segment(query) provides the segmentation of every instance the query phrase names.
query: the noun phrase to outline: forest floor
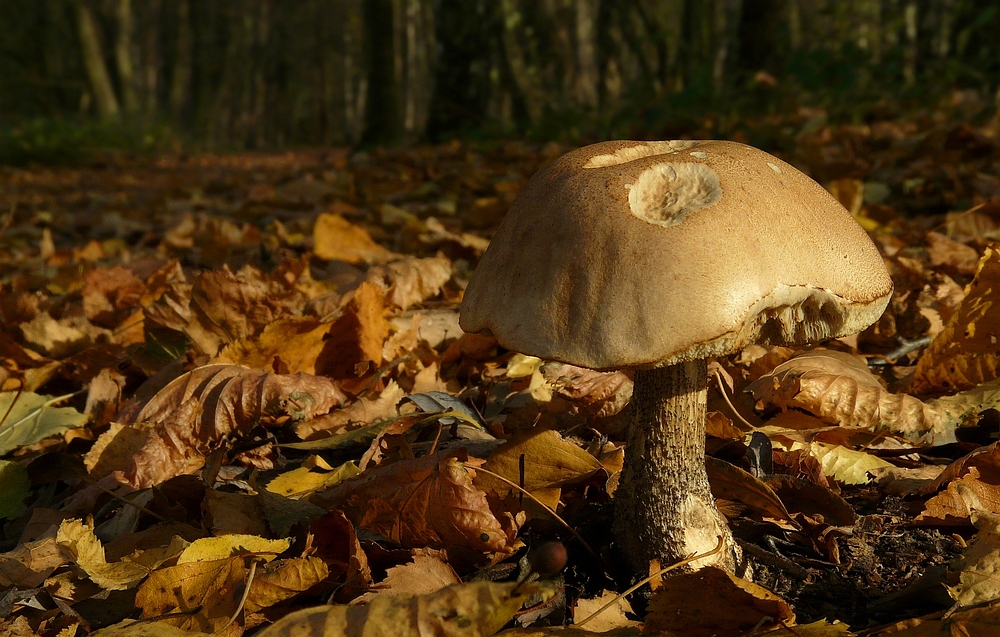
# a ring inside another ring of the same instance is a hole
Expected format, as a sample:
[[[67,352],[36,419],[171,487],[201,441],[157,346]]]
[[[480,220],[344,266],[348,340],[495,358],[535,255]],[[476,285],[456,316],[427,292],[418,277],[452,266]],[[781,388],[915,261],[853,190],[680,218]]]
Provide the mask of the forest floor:
[[[334,150],[131,158],[111,157],[72,167],[0,167],[0,589],[0,628],[10,635],[308,634],[272,623],[293,611],[332,602],[316,612],[348,633],[417,634],[417,625],[449,635],[544,635],[581,622],[628,587],[638,575],[619,571],[609,526],[632,384],[628,373],[589,371],[506,351],[488,336],[462,334],[456,318],[464,287],[505,211],[534,171],[569,148],[512,142],[479,148],[457,143],[395,151]],[[896,289],[883,318],[861,334],[808,348],[755,347],[718,362],[709,394],[708,453],[712,488],[739,541],[756,562],[755,585],[719,572],[659,578],[565,635],[849,635],[1000,635],[1000,418],[1000,348],[1000,136],[995,128],[946,116],[833,127],[807,113],[765,123],[782,157],[817,179],[854,214],[882,252]],[[569,550],[565,570],[520,585],[515,580],[553,557],[553,539]]]

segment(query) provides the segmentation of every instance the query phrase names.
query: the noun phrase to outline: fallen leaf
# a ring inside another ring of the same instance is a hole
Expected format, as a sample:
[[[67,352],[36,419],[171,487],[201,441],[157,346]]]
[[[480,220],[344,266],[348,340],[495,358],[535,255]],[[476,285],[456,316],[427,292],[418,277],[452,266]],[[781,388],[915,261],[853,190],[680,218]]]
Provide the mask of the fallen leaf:
[[[0,554],[0,586],[30,589],[39,586],[60,566],[68,562],[56,540],[55,528],[51,528],[47,534],[35,540],[21,543],[11,551]]]
[[[88,419],[74,408],[53,406],[68,399],[71,395],[55,397],[41,395],[30,392],[12,392],[0,392],[0,418],[4,418],[0,429],[0,455],[4,455],[18,448],[36,443],[44,439],[84,425]]]
[[[684,573],[664,579],[662,587],[654,592],[644,624],[644,632],[667,631],[691,637],[741,637],[751,630],[772,627],[779,623],[794,624],[795,616],[786,602],[778,596],[760,586],[714,567],[706,567],[692,573]]]
[[[443,287],[452,278],[453,268],[450,260],[442,256],[437,257],[423,258],[409,257],[371,268],[366,275],[366,280],[377,284],[385,291],[388,303],[402,311],[439,295]]]
[[[338,260],[353,264],[370,263],[387,260],[393,254],[374,241],[364,228],[350,223],[340,215],[324,213],[317,218],[313,231],[314,252],[317,257],[327,260]]]
[[[869,484],[874,478],[873,473],[878,470],[894,466],[888,462],[868,453],[849,449],[838,445],[831,445],[813,442],[806,447],[811,455],[820,461],[825,475],[833,478],[844,484],[850,485],[859,484]]]
[[[397,405],[404,398],[405,393],[393,379],[377,396],[366,395],[343,408],[336,409],[327,414],[301,422],[295,428],[296,435],[303,440],[311,440],[336,434],[368,424],[376,423],[396,417],[398,413]]]
[[[573,623],[577,624],[583,620],[587,620],[586,624],[589,630],[599,633],[603,633],[620,628],[626,628],[638,626],[639,622],[628,619],[627,614],[635,614],[626,598],[619,596],[615,591],[605,590],[600,596],[592,598],[582,598],[578,600],[573,610]],[[602,608],[614,600],[615,603],[606,608]]]
[[[907,394],[893,394],[884,389],[871,372],[862,358],[836,351],[816,350],[791,358],[746,387],[753,395],[759,410],[771,405],[782,409],[795,408],[810,412],[825,422],[842,426],[861,428],[873,432],[888,431],[914,443],[926,445],[946,444],[955,441],[955,428],[963,421],[965,413],[958,412],[953,403],[933,401],[925,403]]]
[[[279,362],[282,373],[297,373],[316,374],[315,364],[325,345],[325,338],[332,324],[321,322],[317,319],[304,317],[285,317],[277,320],[267,325],[260,334],[228,343],[213,360],[214,364],[236,364],[258,369],[277,371]]]
[[[280,474],[266,484],[268,491],[293,499],[305,497],[315,492],[325,490],[359,473],[359,469],[354,461],[348,461],[334,469],[317,457],[313,456],[305,461],[301,467]]]
[[[71,561],[81,568],[95,584],[109,590],[121,590],[133,587],[150,573],[150,567],[131,561],[108,562],[105,557],[104,547],[94,534],[92,522],[85,523],[78,519],[67,519],[60,525],[56,538],[57,543]]]
[[[767,484],[745,471],[723,460],[706,456],[706,466],[713,496],[721,499],[740,502],[765,516],[778,520],[790,520],[791,516],[780,499]]]
[[[129,270],[120,266],[107,268],[94,268],[85,275],[82,297],[84,314],[95,325],[108,328],[114,328],[138,306],[145,291],[145,285]]]
[[[514,584],[481,581],[450,586],[431,594],[421,596],[404,594],[377,597],[367,606],[324,606],[293,612],[259,633],[257,637],[328,637],[334,635],[349,637],[361,637],[365,635],[438,635],[442,637],[483,637],[494,634],[513,617],[527,599],[533,595],[542,595],[543,599],[553,596],[554,590],[542,583]]]
[[[483,468],[502,476],[537,496],[542,492],[547,497],[539,498],[554,510],[559,500],[559,489],[568,484],[584,480],[603,467],[595,457],[572,442],[565,439],[556,431],[533,429],[517,433],[507,442],[495,448],[490,454]],[[512,487],[494,477],[484,473],[478,473],[475,480],[476,486],[484,491],[495,493],[502,499],[512,492]]]
[[[26,469],[18,462],[7,460],[0,460],[0,519],[7,518],[15,518],[21,515],[25,509],[24,501],[31,493],[31,483]]]
[[[944,392],[965,389],[997,378],[1000,373],[1000,346],[996,326],[1000,324],[1000,256],[996,246],[986,248],[974,279],[966,288],[966,296],[943,330],[925,350],[918,360],[909,388],[914,393]]]
[[[381,535],[405,547],[429,547],[436,548],[463,547],[483,552],[501,552],[507,549],[511,538],[491,511],[484,493],[473,484],[474,467],[467,464],[468,459],[463,450],[438,453],[412,460],[406,460],[369,470],[326,493],[318,494],[320,505],[325,500],[343,501],[342,508],[356,526]]]
[[[135,488],[146,488],[175,476],[195,471],[204,464],[206,456],[231,432],[245,431],[265,417],[289,416],[295,420],[303,420],[343,403],[346,397],[330,379],[302,374],[279,375],[232,365],[210,365],[197,368],[174,380],[146,403],[134,403],[125,407],[119,417],[121,422],[142,430],[145,434],[141,441],[132,431],[127,436],[126,450],[116,452],[116,458],[128,458],[124,465],[114,466],[108,461],[104,468],[123,472],[123,479]],[[116,447],[115,441],[123,435],[123,430],[110,430],[103,436],[113,436],[110,442],[98,441],[106,453]],[[104,459],[92,459],[96,467]]]
[[[270,561],[290,548],[291,544],[288,539],[271,540],[257,536],[249,535],[226,534],[218,537],[201,538],[192,542],[179,556],[177,560],[178,564],[216,560],[239,555],[253,554],[264,561]]]
[[[916,618],[899,622],[874,634],[873,637],[881,637],[885,636],[902,637],[1000,637],[1000,606],[993,605],[962,610],[943,617],[933,616],[926,618]]]
[[[342,314],[330,328],[325,345],[316,363],[317,374],[343,380],[355,380],[382,364],[383,347],[390,333],[390,323],[385,319],[386,299],[383,291],[376,285],[366,281],[355,290],[351,299],[346,305]]]
[[[373,590],[357,598],[353,603],[369,603],[378,596],[405,594],[412,595],[424,595],[431,594],[451,585],[461,584],[461,579],[446,561],[443,551],[423,548],[424,549],[411,549],[412,561],[389,568],[384,579],[375,585]]]
[[[959,583],[949,587],[949,591],[957,606],[966,608],[992,602],[1000,598],[1000,516],[992,513],[982,513],[976,516],[975,522],[977,533],[974,541],[951,566],[951,570],[959,573]]]

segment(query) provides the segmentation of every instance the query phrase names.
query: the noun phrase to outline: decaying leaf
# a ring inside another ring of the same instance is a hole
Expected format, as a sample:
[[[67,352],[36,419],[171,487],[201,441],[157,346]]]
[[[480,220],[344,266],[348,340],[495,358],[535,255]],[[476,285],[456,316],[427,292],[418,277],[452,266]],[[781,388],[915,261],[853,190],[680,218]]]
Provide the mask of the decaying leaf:
[[[1000,599],[1000,516],[990,513],[982,513],[976,516],[975,522],[978,531],[974,541],[963,553],[962,558],[952,565],[952,570],[959,572],[959,583],[949,588],[949,592],[959,607],[972,607]]]
[[[444,286],[452,277],[453,267],[450,260],[442,256],[426,258],[409,257],[372,268],[368,272],[365,279],[381,286],[386,292],[386,298],[391,305],[401,310],[405,310],[439,294]]]
[[[638,626],[639,622],[628,619],[627,615],[634,612],[626,598],[619,596],[615,591],[605,590],[600,596],[592,598],[582,598],[578,600],[573,612],[574,624],[586,620],[587,629],[599,633],[604,633],[611,630]],[[612,601],[616,602],[605,608]]]
[[[953,462],[932,481],[921,488],[919,493],[926,494],[934,493],[942,488],[947,487],[926,501],[922,513],[915,520],[920,523],[968,524],[976,513],[1000,513],[1000,447],[995,443],[986,447],[980,448]]]
[[[714,567],[705,567],[695,572],[676,575],[665,579],[661,588],[654,593],[644,625],[644,632],[667,631],[693,637],[741,637],[754,628],[772,627],[780,623],[794,624],[795,615],[784,600],[760,586]]]
[[[406,547],[428,546],[433,548],[462,547],[484,552],[502,552],[508,548],[510,539],[499,521],[491,511],[484,493],[473,484],[474,467],[467,464],[469,458],[460,450],[440,453],[412,460],[405,460],[366,471],[363,475],[349,481],[318,497],[325,499],[343,500],[343,508],[356,526],[381,535]]]
[[[974,398],[960,394],[955,396],[923,402],[907,394],[893,394],[884,389],[861,358],[840,352],[816,349],[789,360],[748,386],[747,390],[753,393],[759,410],[769,406],[802,409],[815,415],[825,422],[846,427],[855,427],[874,432],[885,431],[899,436],[913,443],[930,446],[955,442],[955,430],[969,414],[977,411],[981,404]]]
[[[997,327],[1000,323],[1000,253],[994,244],[985,250],[974,279],[967,288],[965,298],[944,329],[924,352],[918,361],[909,390],[915,393],[946,392],[965,389],[997,378],[1000,373],[1000,338]]]
[[[305,317],[286,317],[268,324],[259,335],[247,337],[227,344],[212,362],[218,364],[236,364],[248,367],[284,373],[292,373],[301,372],[309,374],[316,374],[316,361],[323,349],[331,324],[321,322],[317,319]]]
[[[286,375],[272,374],[235,365],[210,365],[198,368],[174,380],[145,404],[134,404],[121,410],[120,421],[142,432],[141,436],[127,429],[112,429],[105,433],[95,446],[101,450],[101,457],[89,457],[88,464],[122,472],[123,479],[136,488],[146,488],[174,476],[195,471],[204,464],[206,456],[230,433],[246,431],[265,417],[289,416],[296,420],[303,420],[343,403],[345,396],[331,379],[301,374]],[[105,454],[120,460],[118,465],[105,460]]]
[[[450,586],[434,593],[422,596],[410,595],[378,596],[367,606],[325,606],[298,611],[285,617],[260,633],[258,637],[330,637],[335,634],[347,637],[364,637],[368,635],[439,635],[443,637],[486,637],[495,633],[510,620],[531,595],[551,596],[554,592],[543,583],[512,584],[481,581]]]
[[[392,567],[386,571],[386,577],[374,586],[373,590],[356,599],[356,603],[368,603],[377,596],[404,594],[411,595],[424,595],[431,594],[451,585],[461,584],[461,579],[447,562],[445,553],[434,549],[412,549],[412,561]]]

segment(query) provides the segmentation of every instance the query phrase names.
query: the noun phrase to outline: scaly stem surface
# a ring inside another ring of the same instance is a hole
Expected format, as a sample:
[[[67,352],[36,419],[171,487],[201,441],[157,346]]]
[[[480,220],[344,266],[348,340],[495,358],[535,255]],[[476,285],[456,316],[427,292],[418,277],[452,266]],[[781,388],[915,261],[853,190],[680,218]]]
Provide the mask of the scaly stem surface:
[[[707,360],[699,360],[667,367],[635,371],[632,401],[633,419],[628,432],[625,465],[615,499],[614,532],[622,552],[632,570],[646,572],[652,559],[658,558],[663,567],[693,554],[711,551],[722,535],[726,549],[710,558],[692,563],[693,568],[714,564],[732,572],[735,565],[734,542],[725,520],[716,508],[705,469],[705,427],[707,384]]]

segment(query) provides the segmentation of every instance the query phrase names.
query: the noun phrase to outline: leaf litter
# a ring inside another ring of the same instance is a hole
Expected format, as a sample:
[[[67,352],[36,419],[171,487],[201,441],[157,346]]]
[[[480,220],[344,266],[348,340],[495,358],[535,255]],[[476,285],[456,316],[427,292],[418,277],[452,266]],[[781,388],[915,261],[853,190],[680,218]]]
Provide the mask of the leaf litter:
[[[718,387],[710,391],[709,468],[713,490],[741,542],[759,565],[754,584],[708,570],[658,580],[627,599],[614,600],[635,575],[617,570],[609,528],[632,386],[628,373],[594,371],[505,351],[489,336],[460,333],[456,312],[467,279],[517,187],[561,149],[508,144],[484,152],[457,145],[377,153],[368,162],[348,163],[346,154],[299,152],[273,157],[166,158],[127,165],[135,180],[124,186],[99,167],[61,168],[12,191],[16,232],[0,236],[0,395],[4,541],[0,561],[0,627],[40,634],[300,634],[303,626],[405,635],[429,630],[451,635],[592,635],[664,631],[694,635],[914,635],[983,630],[996,621],[997,521],[1000,510],[997,335],[999,200],[974,184],[932,179],[920,190],[907,190],[930,170],[924,156],[965,124],[941,123],[918,152],[907,140],[915,131],[881,122],[876,126],[825,127],[798,136],[788,157],[822,178],[831,172],[827,157],[879,152],[898,172],[830,178],[824,183],[856,215],[882,249],[897,290],[884,316],[864,333],[810,350],[756,347],[718,362]],[[122,190],[120,225],[62,223],[80,210],[79,195],[93,196],[112,184]],[[551,575],[537,553],[550,540],[561,540],[569,553],[566,571]],[[228,202],[191,191],[191,182],[227,191]],[[972,155],[959,157],[969,175],[992,170]],[[33,173],[27,169],[0,174],[0,185]],[[600,620],[572,626],[609,603]],[[889,194],[869,204],[870,183]],[[940,201],[972,201],[944,210]]]

